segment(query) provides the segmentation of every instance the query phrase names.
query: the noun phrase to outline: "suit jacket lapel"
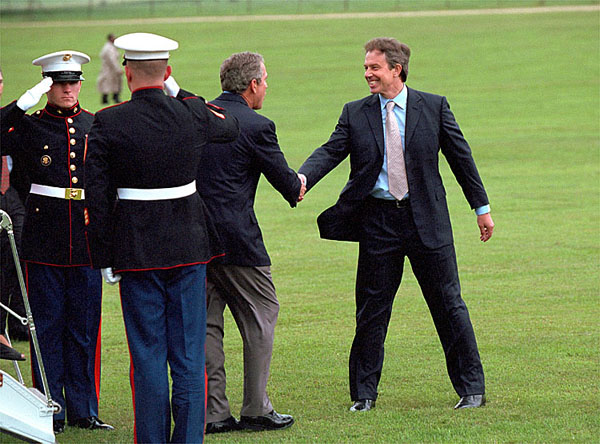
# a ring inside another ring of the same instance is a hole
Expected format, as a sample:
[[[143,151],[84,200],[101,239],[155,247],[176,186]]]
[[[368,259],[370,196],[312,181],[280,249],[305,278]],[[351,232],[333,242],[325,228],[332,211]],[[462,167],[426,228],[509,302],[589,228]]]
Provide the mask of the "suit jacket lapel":
[[[381,155],[383,156],[385,146],[384,142],[383,125],[381,108],[378,94],[374,94],[366,100],[364,107],[364,111],[375,139],[378,148]]]
[[[405,122],[405,151],[409,145],[416,128],[419,119],[421,114],[422,108],[422,100],[419,94],[414,90],[408,88],[407,91],[408,96],[407,97],[406,124]]]
[[[379,98],[376,93],[365,101],[364,110],[372,132],[376,141],[377,146],[381,155],[383,155],[385,148],[381,110]],[[408,89],[405,131],[405,149],[408,147],[414,134],[416,128],[422,111],[422,99],[418,92],[407,87]]]

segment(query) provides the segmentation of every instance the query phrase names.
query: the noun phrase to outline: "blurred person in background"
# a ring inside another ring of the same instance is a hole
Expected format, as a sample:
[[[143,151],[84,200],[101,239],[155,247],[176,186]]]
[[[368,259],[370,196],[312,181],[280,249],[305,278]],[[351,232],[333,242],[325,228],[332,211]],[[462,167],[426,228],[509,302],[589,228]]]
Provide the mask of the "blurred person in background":
[[[101,70],[97,80],[97,88],[101,95],[101,104],[109,104],[109,95],[115,104],[120,102],[119,95],[122,89],[122,78],[124,71],[122,67],[120,54],[114,43],[115,37],[113,33],[107,34],[107,40],[100,53],[101,65]]]

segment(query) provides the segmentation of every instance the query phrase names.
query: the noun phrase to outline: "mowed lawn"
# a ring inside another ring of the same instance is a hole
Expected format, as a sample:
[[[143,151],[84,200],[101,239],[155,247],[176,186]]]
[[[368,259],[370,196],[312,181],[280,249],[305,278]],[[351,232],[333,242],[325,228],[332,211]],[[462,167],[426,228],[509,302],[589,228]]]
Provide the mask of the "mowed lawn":
[[[358,245],[320,240],[314,219],[323,210],[334,203],[348,176],[348,163],[343,163],[312,190],[294,210],[263,180],[260,185],[255,207],[273,263],[272,270],[281,305],[268,392],[277,411],[294,415],[297,423],[287,431],[207,435],[206,442],[240,443],[263,442],[325,443],[374,442],[440,443],[597,442],[599,438],[599,326],[600,106],[599,15],[595,12],[376,19],[315,20],[97,26],[78,23],[68,27],[2,27],[0,60],[5,82],[3,106],[40,81],[39,69],[30,64],[37,56],[63,49],[83,50],[94,59],[85,67],[81,104],[93,112],[101,107],[94,83],[100,68],[98,55],[107,33],[154,32],[179,40],[181,48],[172,54],[173,74],[181,86],[209,99],[219,94],[219,64],[233,52],[248,50],[263,53],[269,75],[269,89],[262,113],[276,121],[280,143],[293,169],[331,135],[344,103],[369,94],[363,76],[363,43],[375,36],[394,36],[412,48],[408,86],[446,96],[472,148],[489,196],[496,228],[491,241],[481,244],[475,218],[446,164],[440,159],[452,217],[463,293],[471,314],[486,374],[488,405],[478,410],[452,411],[457,398],[447,376],[441,346],[408,262],[392,315],[377,409],[365,414],[349,413],[347,361],[354,330],[354,282]],[[103,359],[100,417],[117,428],[113,433],[89,432],[69,428],[58,438],[61,443],[132,442],[133,420],[128,374],[129,359],[117,288],[105,286],[102,332]],[[226,327],[228,391],[234,415],[238,417],[242,394],[242,342],[230,315]],[[13,441],[0,434],[0,443]],[[6,361],[0,367],[13,373]]]

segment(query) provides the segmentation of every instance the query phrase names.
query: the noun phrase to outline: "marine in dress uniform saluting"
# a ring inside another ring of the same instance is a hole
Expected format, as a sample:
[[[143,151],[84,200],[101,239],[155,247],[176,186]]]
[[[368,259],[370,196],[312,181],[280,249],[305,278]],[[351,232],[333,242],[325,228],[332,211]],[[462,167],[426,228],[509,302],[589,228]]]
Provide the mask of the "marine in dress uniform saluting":
[[[24,262],[28,293],[52,398],[62,406],[64,410],[54,415],[54,429],[57,434],[64,430],[66,415],[70,425],[82,428],[113,429],[98,419],[98,395],[100,372],[100,345],[99,334],[102,286],[100,272],[91,268],[84,230],[84,210],[83,171],[86,137],[93,121],[93,114],[82,109],[78,101],[82,78],[81,65],[90,61],[86,54],[68,50],[45,55],[33,61],[33,65],[42,66],[42,81],[1,110],[2,133],[2,152],[12,156],[16,164],[26,170],[31,181],[31,188],[26,201],[26,212],[23,230],[21,258]],[[34,385],[43,391],[34,353],[31,353]],[[45,107],[28,116],[25,112],[37,104],[45,92],[49,99]]]
[[[136,33],[117,38],[114,45],[124,50],[126,78],[132,94],[131,100],[99,111],[90,132],[86,162],[86,201],[89,237],[93,266],[101,269],[105,280],[110,283],[120,282],[121,301],[131,359],[131,382],[135,422],[134,430],[136,442],[203,442],[205,417],[205,365],[204,346],[206,331],[206,263],[221,252],[215,248],[216,235],[195,184],[202,148],[209,142],[234,141],[238,134],[237,121],[224,115],[222,110],[210,106],[201,98],[180,90],[170,75],[169,52],[179,47],[177,42],[154,34]],[[171,400],[169,398],[169,366],[173,383]],[[171,413],[174,420],[174,428],[171,436]],[[165,95],[163,87],[167,89],[173,97]]]

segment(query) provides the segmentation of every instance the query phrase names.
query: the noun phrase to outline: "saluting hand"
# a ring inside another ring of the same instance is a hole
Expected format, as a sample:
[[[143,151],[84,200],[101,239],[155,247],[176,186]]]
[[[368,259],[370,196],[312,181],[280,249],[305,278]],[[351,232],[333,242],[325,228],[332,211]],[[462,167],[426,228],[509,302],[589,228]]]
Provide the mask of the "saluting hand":
[[[164,88],[166,92],[169,96],[176,97],[180,90],[180,87],[172,76],[170,76],[165,80],[164,84]]]
[[[21,110],[26,111],[36,105],[40,100],[43,95],[50,90],[54,80],[50,77],[44,77],[39,83],[30,89],[25,92],[18,100],[16,104]]]

